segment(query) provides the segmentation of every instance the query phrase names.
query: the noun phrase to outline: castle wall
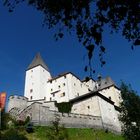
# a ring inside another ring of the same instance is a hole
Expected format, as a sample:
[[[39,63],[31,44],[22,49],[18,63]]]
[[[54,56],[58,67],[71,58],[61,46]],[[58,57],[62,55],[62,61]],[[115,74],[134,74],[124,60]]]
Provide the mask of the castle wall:
[[[16,108],[23,109],[27,107],[27,103],[28,99],[27,98],[22,96],[21,96],[14,95],[10,96],[8,100],[9,100],[8,103],[8,113],[12,108]]]
[[[68,89],[67,76],[64,76],[60,77],[54,80],[48,82],[46,88],[47,93],[46,96],[47,100],[45,101],[51,101],[64,102],[68,102],[69,97],[68,96]]]
[[[113,127],[118,129],[118,131],[121,131],[121,128],[120,123],[118,119],[118,115],[116,110],[115,109],[114,105],[111,104],[99,97],[98,96],[99,105],[101,113],[101,117],[104,124],[103,126],[105,127],[109,124],[113,126]]]
[[[88,93],[89,92],[88,87],[86,84],[81,82],[78,78],[71,74],[68,74],[68,78],[69,88],[69,100],[73,99],[84,94]]]
[[[96,116],[101,116],[102,120],[103,124],[104,122],[104,126],[105,128],[107,123],[107,125],[110,124],[112,128],[112,126],[117,127],[118,130],[122,129],[121,128],[120,123],[118,119],[118,115],[116,109],[115,111],[114,105],[110,103],[98,96],[95,96],[91,97],[82,101],[76,102],[73,104],[72,111],[72,113],[77,113],[84,114]]]
[[[82,82],[83,84],[87,86],[90,91],[93,91],[95,88],[96,84],[94,80],[90,79],[91,80]]]
[[[113,86],[109,87],[98,92],[101,94],[108,98],[109,98],[113,101],[116,106],[120,106],[120,101],[122,100],[120,90],[119,90]]]
[[[77,77],[76,78],[73,74],[69,73],[56,79],[48,82],[46,88],[47,93],[46,96],[46,101],[51,101],[64,102],[68,102],[68,101],[77,97],[84,94],[88,93],[91,88],[92,90],[94,85],[93,81],[88,82],[90,83],[84,83],[86,82],[82,83]],[[93,82],[93,86],[92,84]]]
[[[43,103],[42,105],[49,108],[49,110],[56,111],[58,111],[58,109],[55,105],[55,102],[51,101],[53,102],[46,102],[48,101],[44,102]]]
[[[75,102],[72,107],[72,111],[70,112],[75,113],[85,114],[86,115],[87,114],[88,115],[101,116],[101,114],[98,101],[98,97],[97,96],[93,96],[93,97],[83,100],[84,101]]]
[[[104,123],[103,125],[102,118],[100,116],[96,116],[80,114],[71,113],[67,114],[68,113],[63,113],[63,114],[58,112],[49,110],[49,108],[44,106],[40,103],[34,103],[28,107],[19,115],[19,119],[26,119],[27,116],[30,116],[31,120],[34,124],[35,125],[50,125],[52,124],[52,120],[53,122],[57,116],[58,117],[60,118],[60,124],[62,124],[66,127],[81,128],[101,128],[108,129],[115,132],[120,132],[119,130],[112,125],[108,124],[107,123],[105,128],[104,127]]]

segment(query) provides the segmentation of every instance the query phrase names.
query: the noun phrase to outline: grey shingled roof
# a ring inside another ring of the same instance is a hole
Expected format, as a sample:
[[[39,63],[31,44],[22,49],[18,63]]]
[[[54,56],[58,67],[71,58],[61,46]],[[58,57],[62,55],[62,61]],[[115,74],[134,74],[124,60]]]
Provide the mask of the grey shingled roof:
[[[114,81],[109,77],[104,78],[106,79],[101,79],[97,81],[98,85],[98,90],[101,90],[108,87],[115,85]]]
[[[49,71],[48,67],[47,66],[43,60],[39,52],[34,58],[30,65],[28,66],[27,70],[28,70],[40,65],[45,69],[48,71]]]

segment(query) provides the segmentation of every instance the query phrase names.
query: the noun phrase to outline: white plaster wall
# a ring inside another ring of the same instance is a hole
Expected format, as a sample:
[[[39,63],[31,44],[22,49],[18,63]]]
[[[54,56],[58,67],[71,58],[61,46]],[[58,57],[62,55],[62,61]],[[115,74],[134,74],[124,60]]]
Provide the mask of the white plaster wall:
[[[87,86],[87,88],[89,88],[92,92],[95,88],[95,81],[91,79],[90,80],[86,82],[84,80],[83,84]]]
[[[101,113],[101,117],[104,124],[104,125],[109,124],[113,126],[119,127],[118,128],[118,129],[122,129],[120,127],[120,123],[118,119],[118,115],[114,107],[114,105],[113,105],[99,97],[98,96],[99,105]]]
[[[27,71],[26,70],[25,86],[24,96],[28,98],[30,100],[31,100],[31,96],[32,96],[32,100],[44,99],[42,98],[44,98],[46,94],[45,87],[48,80],[49,78],[50,80],[51,76],[49,72],[45,70],[42,66],[38,66],[36,67],[31,69]],[[32,92],[29,91],[32,89]]]
[[[69,99],[68,94],[69,96],[68,91],[69,93],[68,86],[68,81],[67,83],[68,78],[67,76],[63,76],[59,78],[58,78],[47,83],[46,90],[47,91],[46,98],[47,101],[53,101],[62,102],[66,102],[70,101],[67,99]]]
[[[111,100],[116,104],[114,105],[119,106],[121,101],[122,101],[120,90],[119,90],[113,86],[110,87],[105,89],[104,89],[101,91],[98,92],[100,93],[106,97],[108,98],[111,97]]]
[[[49,101],[66,102],[67,102],[72,99],[74,99],[74,98],[87,93],[89,92],[88,88],[90,88],[84,83],[83,83],[76,77],[70,73],[67,74],[58,78],[47,83],[46,88],[47,93],[46,96],[46,100]],[[65,95],[66,96],[62,96],[63,92]]]
[[[92,97],[79,102],[74,103],[72,107],[72,113],[85,114],[86,115],[101,116],[100,108],[99,105],[98,100],[98,96],[94,96]]]
[[[71,74],[68,74],[68,78],[69,88],[69,99],[73,99],[84,94],[88,93],[89,91],[87,86],[78,79],[78,78]]]

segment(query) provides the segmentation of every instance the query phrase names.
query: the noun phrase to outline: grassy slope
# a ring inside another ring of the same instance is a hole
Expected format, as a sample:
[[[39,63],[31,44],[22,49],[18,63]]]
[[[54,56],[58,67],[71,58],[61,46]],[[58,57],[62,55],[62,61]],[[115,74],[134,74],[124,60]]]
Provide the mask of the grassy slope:
[[[106,133],[102,130],[86,129],[80,129],[72,128],[68,128],[69,140],[124,140],[122,136],[116,135],[109,132],[110,133]],[[29,134],[27,134],[28,139],[31,140],[49,140],[46,137],[46,131],[47,127],[38,127],[35,129],[35,133]]]

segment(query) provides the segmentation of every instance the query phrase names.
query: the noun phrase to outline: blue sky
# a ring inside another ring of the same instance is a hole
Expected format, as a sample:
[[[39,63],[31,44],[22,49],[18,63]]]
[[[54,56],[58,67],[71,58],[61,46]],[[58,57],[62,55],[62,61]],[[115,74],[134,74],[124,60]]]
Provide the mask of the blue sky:
[[[0,1],[0,91],[6,91],[8,95],[14,94],[23,95],[24,93],[24,87],[25,73],[26,69],[31,62],[36,53],[40,52],[44,60],[47,64],[49,68],[52,75],[56,76],[61,73],[65,72],[70,71],[75,74],[81,79],[82,79],[89,74],[84,72],[84,67],[88,61],[85,58],[86,52],[83,46],[81,46],[75,37],[75,35],[71,35],[66,34],[64,38],[56,42],[53,37],[55,30],[49,30],[45,27],[42,27],[43,15],[31,7],[26,6],[22,4],[16,7],[15,11],[13,13],[9,13],[7,8],[2,6],[2,4]],[[97,75],[100,73],[103,77],[109,76],[119,85],[121,80],[131,84],[133,89],[137,91],[140,96],[140,60],[139,62],[140,54],[140,49],[138,46],[132,51],[129,43],[119,34],[110,35],[107,27],[104,33],[104,39],[103,41],[107,51],[104,57],[107,63],[104,67],[100,67],[98,55],[96,51],[94,55],[94,60],[93,64],[97,72],[94,75],[94,79],[97,79]]]

